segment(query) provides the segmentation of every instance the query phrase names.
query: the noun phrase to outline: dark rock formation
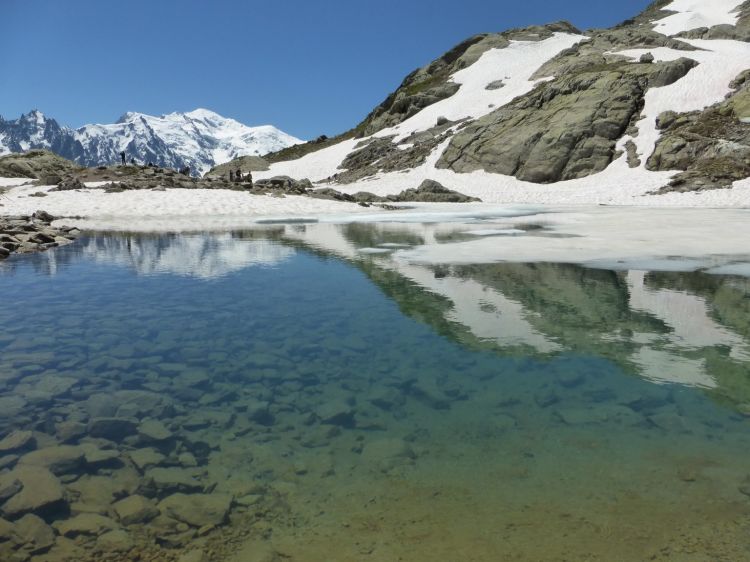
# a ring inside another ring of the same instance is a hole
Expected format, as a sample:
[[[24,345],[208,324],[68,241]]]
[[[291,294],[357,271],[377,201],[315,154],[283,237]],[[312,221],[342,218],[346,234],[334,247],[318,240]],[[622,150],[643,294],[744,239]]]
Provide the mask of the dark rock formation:
[[[21,154],[11,154],[0,157],[0,177],[16,177],[43,180],[42,183],[49,185],[58,183],[62,176],[80,170],[80,166],[47,150],[32,150]]]
[[[595,70],[584,70],[541,85],[528,94],[468,125],[455,135],[437,165],[459,172],[481,170],[515,176],[522,180],[539,183],[547,183],[583,177],[604,170],[617,155],[615,145],[640,114],[647,88],[669,85],[682,77],[697,63],[690,59],[683,58],[667,63],[641,65],[615,62]]]
[[[654,151],[647,161],[647,168],[656,171],[682,170],[661,192],[674,191],[689,191],[731,187],[733,182],[750,176],[750,71],[745,71],[732,84],[737,90],[725,101],[705,110],[681,114],[666,112],[658,117],[657,123],[662,133]]]
[[[417,189],[408,189],[395,196],[392,196],[387,199],[396,202],[444,202],[455,203],[478,202],[482,200],[467,196],[455,191],[447,189],[438,182],[429,179],[423,181]]]
[[[51,226],[51,222],[56,218],[43,211],[38,211],[30,216],[12,216],[0,217],[0,259],[4,259],[14,253],[27,253],[45,250],[72,242],[79,233],[76,229],[67,227],[56,228]]]

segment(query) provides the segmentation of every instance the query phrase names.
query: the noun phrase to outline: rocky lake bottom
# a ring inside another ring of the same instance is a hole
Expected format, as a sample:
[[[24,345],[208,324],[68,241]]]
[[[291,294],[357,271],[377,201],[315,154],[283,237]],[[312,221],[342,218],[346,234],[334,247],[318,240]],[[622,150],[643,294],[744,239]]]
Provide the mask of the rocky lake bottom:
[[[201,562],[470,561],[656,560],[735,561],[750,558],[750,283],[747,278],[691,272],[612,271],[560,264],[491,264],[441,267],[394,263],[388,252],[421,242],[414,233],[377,225],[329,225],[319,231],[297,224],[218,234],[94,234],[42,254],[12,256],[0,266],[0,560],[27,562],[116,560]]]

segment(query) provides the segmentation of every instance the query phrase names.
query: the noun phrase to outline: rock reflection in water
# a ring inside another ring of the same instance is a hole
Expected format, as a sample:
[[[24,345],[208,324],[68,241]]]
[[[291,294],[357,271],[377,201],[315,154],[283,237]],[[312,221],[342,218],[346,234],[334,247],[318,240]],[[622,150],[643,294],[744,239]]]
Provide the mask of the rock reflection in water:
[[[397,225],[319,225],[282,225],[221,236],[97,236],[54,252],[55,269],[46,254],[10,260],[1,279],[0,338],[0,558],[40,561],[117,559],[174,560],[198,551],[210,562],[284,559],[296,562],[371,560],[548,560],[741,559],[750,547],[749,422],[739,413],[748,402],[747,355],[750,317],[747,279],[700,274],[616,272],[553,264],[500,264],[427,267],[398,260],[398,254],[364,255],[359,248],[394,248],[435,242],[434,234]]]

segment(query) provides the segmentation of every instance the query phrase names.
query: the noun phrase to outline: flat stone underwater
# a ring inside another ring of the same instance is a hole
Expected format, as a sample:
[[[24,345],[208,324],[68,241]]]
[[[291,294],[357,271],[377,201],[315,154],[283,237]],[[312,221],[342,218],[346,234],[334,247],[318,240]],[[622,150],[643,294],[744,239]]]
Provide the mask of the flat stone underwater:
[[[234,561],[469,560],[741,560],[750,558],[750,375],[746,280],[698,273],[624,273],[553,264],[507,264],[402,270],[387,267],[389,257],[373,254],[345,260],[331,251],[269,229],[216,235],[93,235],[51,252],[10,258],[0,269],[0,559],[44,561],[137,559]],[[672,324],[659,311],[679,296],[715,305],[714,324]],[[356,231],[365,246],[410,244],[408,237],[372,240],[373,232]],[[464,312],[469,304],[498,324],[489,327]],[[430,287],[461,282],[454,299]],[[673,383],[698,366],[707,377]],[[461,292],[471,282],[480,292]]]

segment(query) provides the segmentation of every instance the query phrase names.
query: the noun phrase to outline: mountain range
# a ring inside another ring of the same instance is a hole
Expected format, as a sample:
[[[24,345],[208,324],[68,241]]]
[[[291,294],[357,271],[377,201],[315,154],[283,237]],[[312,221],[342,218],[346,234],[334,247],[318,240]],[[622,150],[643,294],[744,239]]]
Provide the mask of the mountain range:
[[[125,152],[128,162],[132,159],[144,164],[150,162],[161,167],[178,168],[190,167],[193,174],[202,174],[212,167],[242,156],[262,155],[303,142],[271,126],[250,127],[205,109],[197,109],[186,113],[173,113],[157,117],[135,112],[127,112],[114,124],[95,124],[73,129],[59,125],[56,120],[45,116],[41,111],[34,110],[14,120],[5,120],[0,116],[0,155],[21,152],[32,149],[47,149],[84,166],[95,166],[120,162],[120,152]]]

